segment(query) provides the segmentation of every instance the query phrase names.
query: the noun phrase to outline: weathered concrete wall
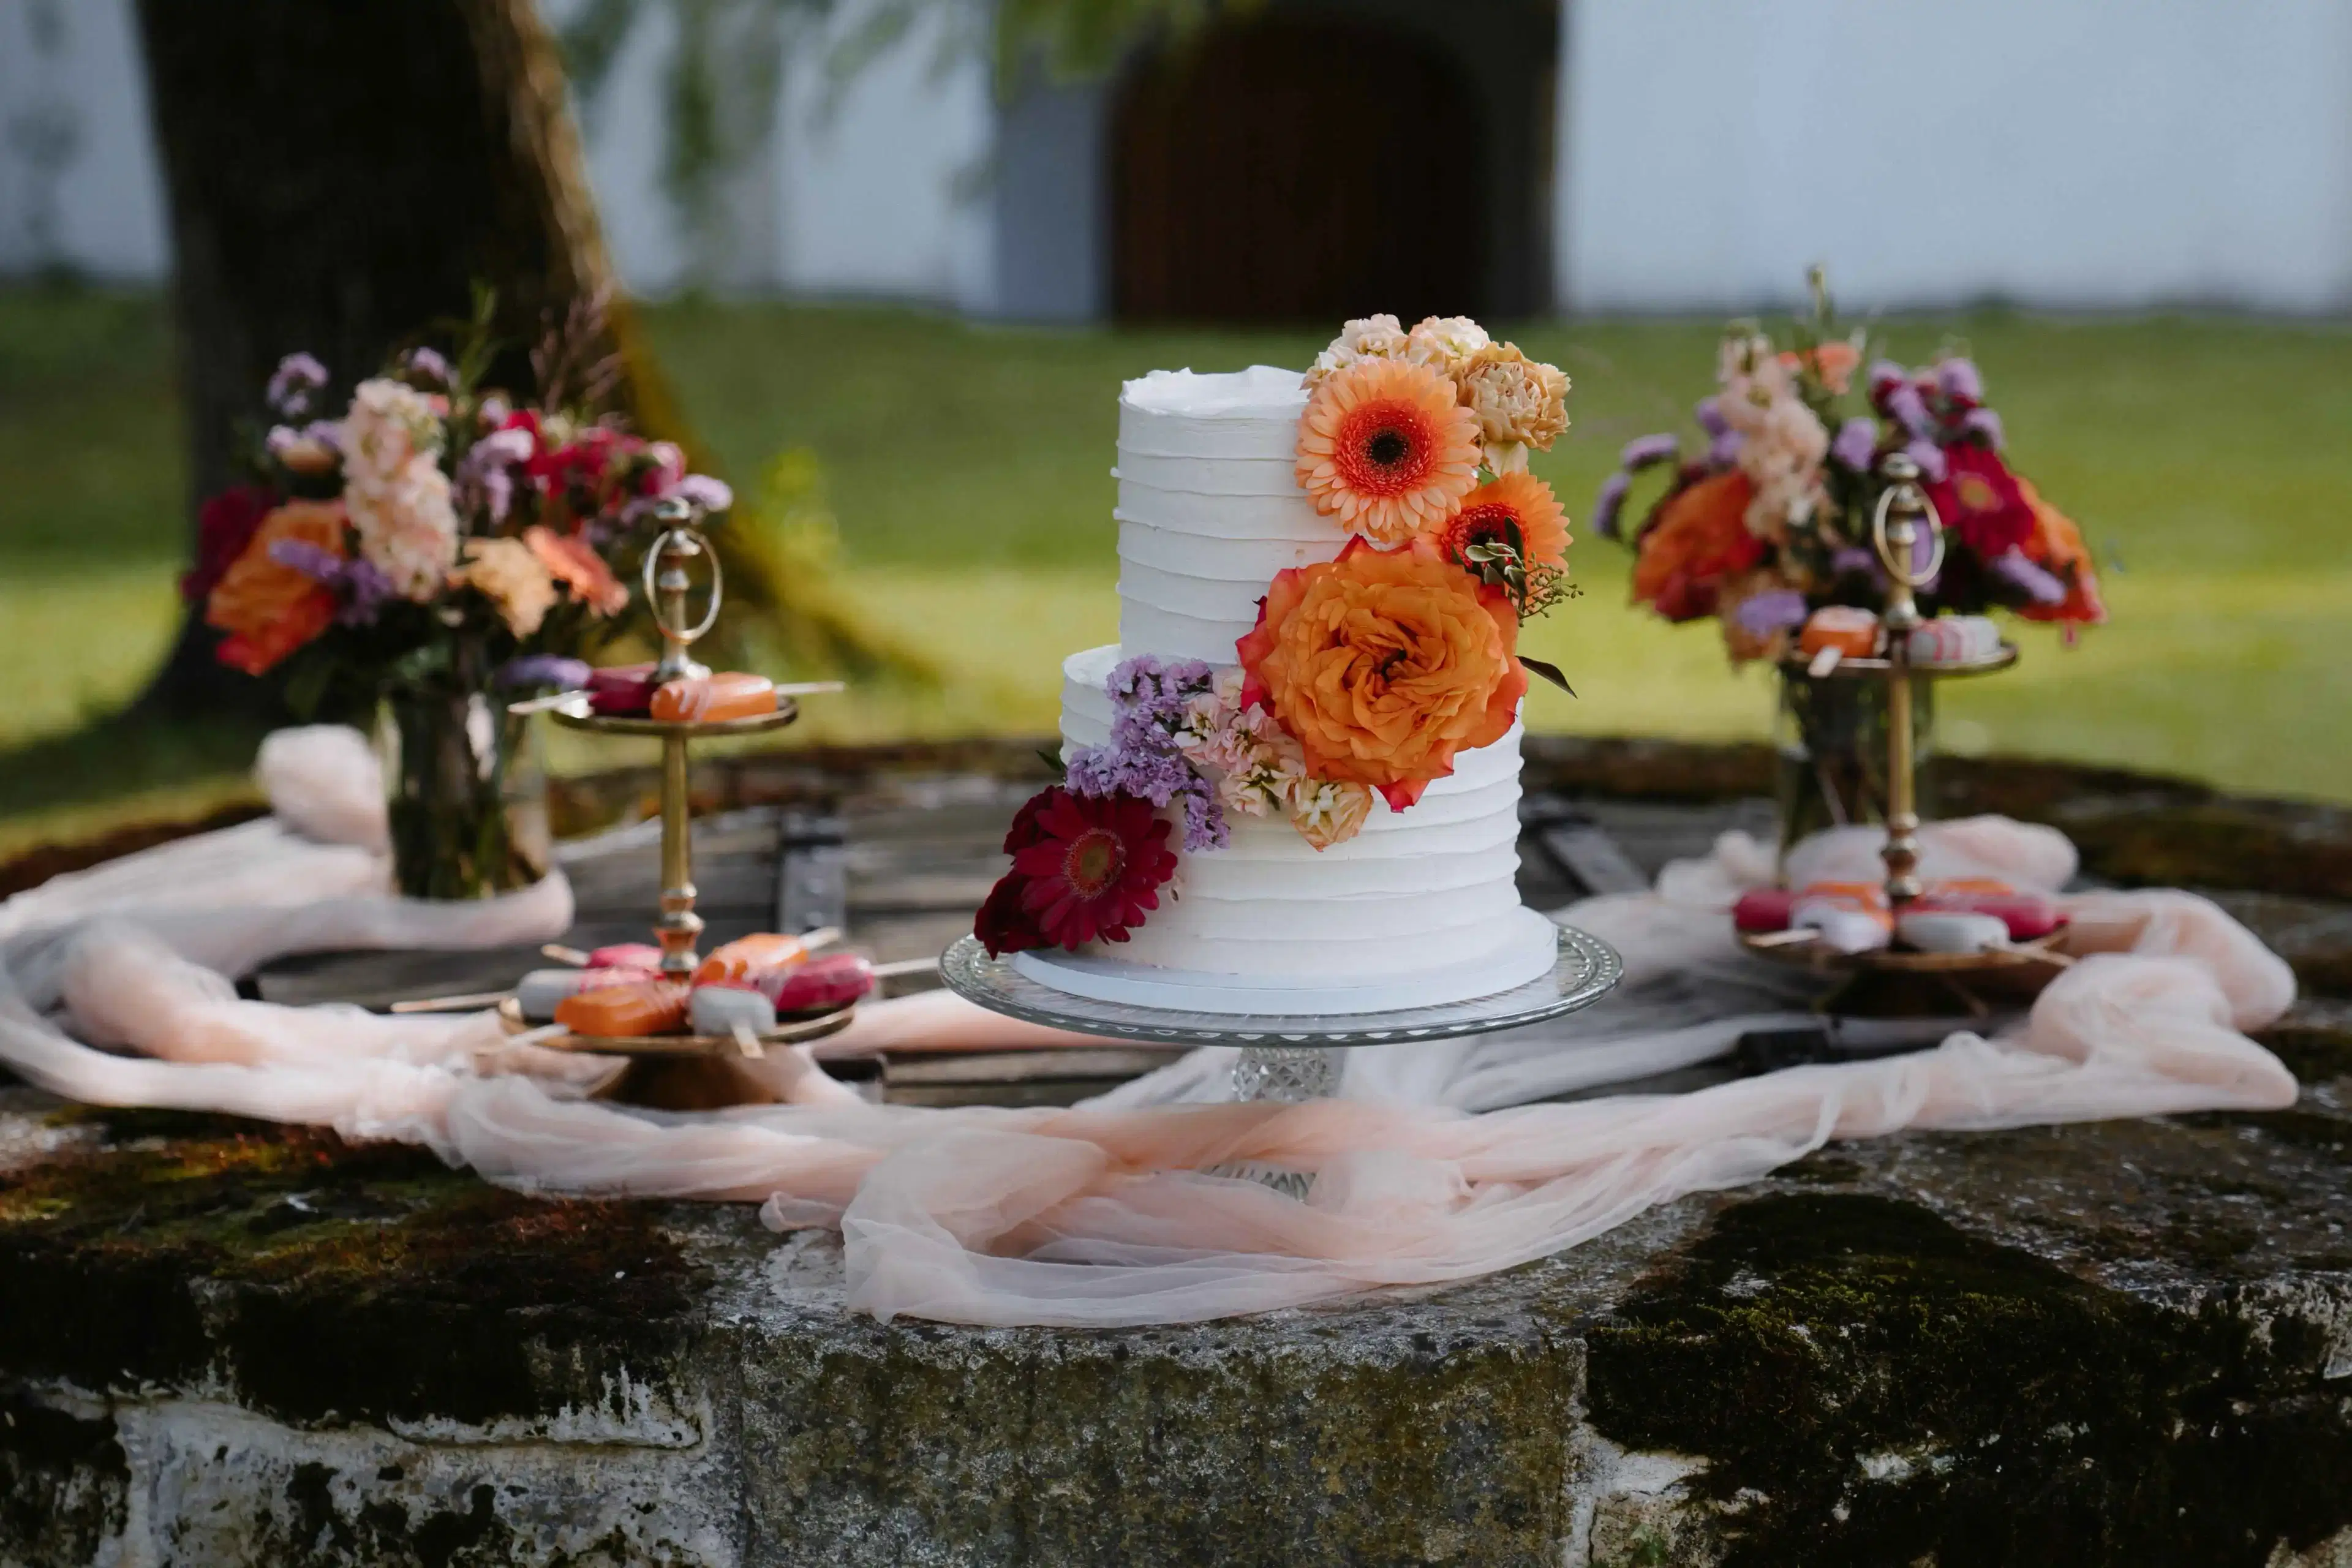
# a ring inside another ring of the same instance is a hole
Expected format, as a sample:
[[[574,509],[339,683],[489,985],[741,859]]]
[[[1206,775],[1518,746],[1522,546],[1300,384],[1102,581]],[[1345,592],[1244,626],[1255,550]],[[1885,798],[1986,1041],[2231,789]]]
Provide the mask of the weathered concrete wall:
[[[740,1207],[550,1203],[490,1191],[416,1154],[205,1119],[62,1111],[14,1090],[0,1148],[25,1164],[0,1184],[0,1563],[867,1564],[2162,1563],[2328,1563],[2352,1514],[2352,1030],[2324,1012],[2276,1037],[2308,1086],[2297,1110],[1895,1141],[1832,1150],[1758,1189],[1673,1205],[1565,1256],[1457,1289],[1196,1327],[1096,1333],[879,1324],[841,1312],[838,1245],[827,1235],[772,1238]]]

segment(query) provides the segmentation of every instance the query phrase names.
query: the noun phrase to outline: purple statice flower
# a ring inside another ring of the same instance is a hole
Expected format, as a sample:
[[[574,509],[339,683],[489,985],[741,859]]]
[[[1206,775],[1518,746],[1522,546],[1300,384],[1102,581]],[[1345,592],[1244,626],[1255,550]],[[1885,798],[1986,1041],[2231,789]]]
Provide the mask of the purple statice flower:
[[[1737,465],[1745,443],[1745,437],[1739,432],[1727,428],[1713,438],[1707,455],[1707,464],[1717,470]]]
[[[305,540],[281,539],[270,543],[268,553],[272,560],[306,576],[323,586],[339,587],[343,578],[344,558],[331,551]]]
[[[1879,575],[1879,564],[1876,555],[1872,550],[1858,545],[1843,545],[1832,552],[1829,565],[1833,575],[1854,574]]]
[[[2022,592],[2037,605],[2056,605],[2064,603],[2067,594],[2064,582],[2013,547],[1989,562],[1989,568],[1992,574]]]
[[[270,407],[287,420],[300,419],[310,412],[311,395],[326,386],[329,374],[320,361],[307,353],[297,352],[282,358],[267,384],[266,400]]]
[[[720,479],[699,474],[687,474],[670,493],[680,496],[708,513],[724,512],[731,509],[734,498],[730,488]]]
[[[1882,403],[1889,416],[1893,418],[1912,437],[1923,439],[1934,432],[1933,417],[1918,387],[1906,379],[1886,389]]]
[[[1948,463],[1941,447],[1931,440],[1919,437],[1907,443],[1903,450],[1918,467],[1923,480],[1931,485],[1942,483],[1948,474]]]
[[[1841,426],[1831,447],[1831,455],[1847,469],[1865,474],[1871,468],[1878,437],[1877,422],[1869,418],[1857,416],[1846,420]]]
[[[1722,413],[1719,397],[1712,395],[1700,400],[1694,407],[1694,416],[1696,421],[1711,438],[1718,438],[1730,430],[1729,424]]]
[[[1591,522],[1597,536],[1614,539],[1619,537],[1622,510],[1632,484],[1632,475],[1621,470],[1611,475],[1601,487],[1596,499]]]
[[[454,381],[454,373],[446,357],[429,347],[419,347],[410,352],[405,358],[403,369],[411,382],[420,382],[446,388]]]
[[[534,455],[535,440],[530,429],[516,427],[498,430],[478,441],[458,462],[456,476],[459,488],[478,499],[494,524],[504,521],[511,506],[514,489],[513,468],[528,461]]]
[[[1224,847],[1230,837],[1221,807],[1208,784],[1171,746],[1165,750],[1126,748],[1112,744],[1078,749],[1069,759],[1066,772],[1066,785],[1077,795],[1093,798],[1125,793],[1143,799],[1160,808],[1181,801],[1185,821],[1184,847],[1189,851]]]
[[[551,654],[520,656],[502,666],[492,678],[495,684],[505,689],[546,686],[561,690],[574,690],[584,687],[590,679],[591,666],[580,659]]]
[[[383,603],[394,595],[394,586],[386,574],[363,558],[344,558],[329,550],[304,540],[283,539],[273,542],[269,548],[270,559],[308,577],[341,598],[334,618],[340,626],[373,625]]]
[[[398,596],[394,583],[384,572],[364,558],[355,557],[345,563],[343,578],[347,599],[336,616],[340,625],[361,626],[373,625],[386,603]]]
[[[1803,595],[1795,590],[1782,589],[1756,594],[1739,602],[1733,616],[1740,628],[1753,637],[1760,638],[1802,625],[1809,613]]]
[[[1936,368],[1937,387],[1947,398],[1972,405],[1981,404],[1985,393],[1979,371],[1969,358],[1954,356],[1939,361]]]
[[[1635,471],[1677,458],[1681,443],[1673,434],[1654,434],[1635,438],[1622,447],[1620,456],[1621,466],[1630,471]]]
[[[1981,440],[1988,446],[1997,450],[2004,445],[2004,431],[2000,417],[1997,412],[1988,407],[1978,406],[1970,409],[1961,422],[1962,431]]]

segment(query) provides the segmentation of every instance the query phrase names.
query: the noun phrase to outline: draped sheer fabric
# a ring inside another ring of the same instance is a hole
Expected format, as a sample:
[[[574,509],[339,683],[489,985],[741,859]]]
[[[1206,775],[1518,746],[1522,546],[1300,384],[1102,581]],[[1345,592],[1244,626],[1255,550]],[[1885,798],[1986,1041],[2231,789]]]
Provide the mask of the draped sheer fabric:
[[[1769,853],[1738,834],[1666,871],[1653,892],[1591,900],[1561,914],[1619,947],[1628,969],[1621,992],[1583,1015],[1512,1035],[1351,1052],[1340,1098],[1295,1106],[1230,1103],[1231,1051],[1205,1048],[1076,1110],[921,1109],[862,1103],[803,1048],[748,1065],[784,1103],[684,1115],[628,1109],[592,1098],[613,1065],[506,1042],[490,1015],[386,1017],[343,1006],[288,1007],[237,999],[229,978],[277,954],[324,948],[502,945],[559,936],[572,913],[563,880],[464,907],[413,903],[390,895],[374,773],[353,733],[317,728],[274,736],[262,759],[274,818],[164,847],[46,885],[0,905],[0,1062],[55,1093],[92,1103],[206,1109],[420,1144],[495,1183],[531,1193],[754,1202],[772,1228],[838,1227],[853,1310],[976,1323],[1104,1326],[1196,1321],[1485,1274],[1576,1245],[1675,1196],[1741,1185],[1835,1140],[2293,1103],[2294,1079],[2244,1033],[2276,1018],[2294,999],[2287,967],[2210,901],[2176,891],[2094,893],[2068,899],[2079,963],[1990,1037],[1962,1030],[1911,1056],[1783,1070],[1685,1093],[1528,1102],[1708,1060],[1749,1030],[1805,1022],[1806,978],[1741,953],[1724,913],[1739,890],[1771,875]],[[930,993],[869,1005],[827,1051],[1048,1047],[1077,1041]],[[2074,876],[2073,847],[2052,830],[1981,817],[1927,830],[1928,875],[1989,875],[2054,892]],[[1826,835],[1798,850],[1799,878],[1874,875],[1876,837],[1856,828]],[[1210,1171],[1237,1162],[1312,1172],[1305,1200]]]

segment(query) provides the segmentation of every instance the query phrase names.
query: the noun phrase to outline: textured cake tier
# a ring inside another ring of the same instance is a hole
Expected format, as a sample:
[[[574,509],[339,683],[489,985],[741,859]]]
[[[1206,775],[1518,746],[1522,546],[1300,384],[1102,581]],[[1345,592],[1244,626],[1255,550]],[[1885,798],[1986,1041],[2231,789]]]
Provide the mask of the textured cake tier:
[[[1295,446],[1306,398],[1296,372],[1261,366],[1226,375],[1160,371],[1125,384],[1121,400],[1118,465],[1122,646],[1223,664],[1234,662],[1234,645],[1255,622],[1258,603],[1276,572],[1335,557],[1346,539],[1333,521],[1318,514],[1295,480]]]
[[[1376,800],[1363,830],[1352,839],[1318,853],[1284,820],[1230,815],[1231,842],[1222,850],[1181,854],[1176,891],[1125,944],[1097,944],[1096,955],[1129,963],[1240,976],[1286,976],[1308,981],[1389,978],[1475,964],[1492,954],[1526,948],[1526,918],[1516,888],[1520,731],[1516,727],[1495,745],[1460,754],[1454,775],[1433,783],[1419,804],[1401,815]],[[1062,731],[1066,750],[1107,742],[1113,714],[1104,683],[1125,652],[1117,645],[1083,651],[1066,660]],[[1498,983],[1517,984],[1531,975],[1513,973]]]

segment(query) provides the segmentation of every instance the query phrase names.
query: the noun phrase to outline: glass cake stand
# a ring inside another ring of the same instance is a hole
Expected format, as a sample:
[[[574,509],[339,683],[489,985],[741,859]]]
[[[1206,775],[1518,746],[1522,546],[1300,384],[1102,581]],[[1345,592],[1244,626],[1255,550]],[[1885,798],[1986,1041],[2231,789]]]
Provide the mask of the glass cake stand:
[[[1244,1015],[1185,1011],[1087,998],[1049,986],[1019,972],[1006,958],[991,958],[975,936],[960,937],[946,952],[940,967],[949,989],[992,1011],[1057,1029],[1155,1044],[1226,1045],[1243,1047],[1233,1076],[1238,1100],[1297,1102],[1329,1095],[1339,1084],[1340,1048],[1455,1037],[1526,1026],[1581,1009],[1602,998],[1622,978],[1622,961],[1613,949],[1583,931],[1559,925],[1557,959],[1550,971],[1525,984],[1490,995],[1433,1006],[1348,1015]]]

